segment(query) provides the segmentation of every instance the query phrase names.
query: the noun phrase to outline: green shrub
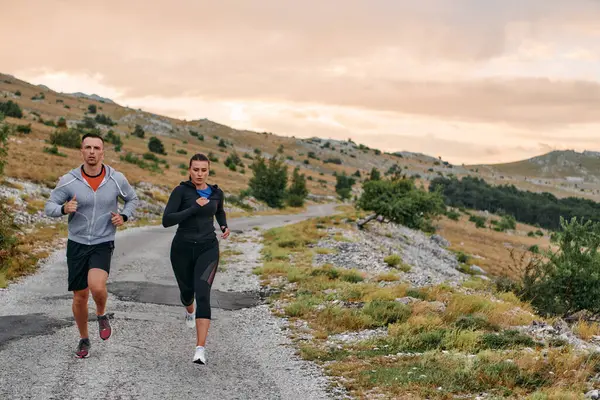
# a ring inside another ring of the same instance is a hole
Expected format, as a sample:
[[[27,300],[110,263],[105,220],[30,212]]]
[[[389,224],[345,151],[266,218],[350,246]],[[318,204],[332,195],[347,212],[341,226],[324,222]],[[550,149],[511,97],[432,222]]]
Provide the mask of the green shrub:
[[[158,163],[160,160],[155,154],[150,152],[146,152],[142,156],[144,160],[152,161]]]
[[[19,118],[19,119],[23,117],[22,109],[20,107],[17,103],[10,100],[6,102],[0,102],[0,113],[4,114],[7,117]]]
[[[140,168],[148,170],[152,172],[162,173],[162,169],[160,167],[159,163],[153,160],[144,159],[139,157],[133,153],[128,152],[120,157],[120,160],[129,163],[139,166]],[[155,155],[150,153],[145,153],[143,157],[150,157]],[[147,154],[151,154],[151,156],[147,156]]]
[[[111,120],[113,119],[103,114],[98,114],[97,116],[96,114],[95,120],[97,123],[109,126],[113,126],[117,124]]]
[[[119,152],[123,144],[122,140],[120,135],[116,134],[115,134],[113,130],[109,130],[105,136],[104,135],[104,140],[109,143],[115,145],[115,150]]]
[[[524,269],[522,280],[523,289],[517,294],[523,299],[529,301],[543,315],[565,315],[582,310],[587,310],[593,313],[600,313],[600,252],[600,223],[589,221],[583,222],[574,217],[569,222],[561,217],[561,230],[552,235],[551,241],[557,248],[556,250],[548,249],[540,252],[540,256],[534,253]]]
[[[454,221],[458,221],[460,218],[460,213],[452,210],[451,210],[447,212],[446,213],[445,215],[450,219]]]
[[[79,130],[72,128],[66,130],[58,130],[52,133],[50,137],[50,144],[70,148],[79,149],[81,146],[81,134]]]
[[[88,106],[88,112],[92,114],[96,114],[97,110],[97,109],[96,105],[92,104]]]
[[[466,263],[469,261],[469,257],[468,255],[461,251],[457,251],[456,254],[456,258],[459,263]]]
[[[167,155],[166,154],[163,142],[158,138],[156,137],[151,137],[148,143],[148,148],[151,152],[163,155]]]
[[[296,167],[293,172],[291,181],[290,186],[287,192],[287,200],[288,204],[292,207],[299,207],[303,206],[306,199],[309,193],[306,184],[306,178],[304,174],[300,174],[299,167]]]
[[[84,117],[82,121],[77,124],[77,127],[80,129],[94,129],[96,128],[96,124],[95,120],[89,117]]]
[[[401,257],[400,256],[396,254],[391,254],[393,255],[389,255],[384,258],[384,262],[389,266],[391,267],[395,267],[399,265],[402,261]]]
[[[484,217],[473,215],[472,214],[469,218],[470,223],[471,222],[474,222],[476,227],[479,228],[485,228],[486,220]]]
[[[212,162],[219,162],[219,160],[217,156],[212,152],[209,152],[207,156],[208,159]]]
[[[496,225],[495,230],[498,231],[503,232],[507,230],[512,230],[516,229],[516,222],[515,218],[511,215],[503,215],[501,219]]]
[[[141,126],[142,125],[137,124],[136,125],[133,132],[132,131],[132,135],[140,138],[144,138],[145,136],[145,132]]]
[[[28,134],[31,133],[31,124],[27,124],[29,125],[17,125],[15,129],[18,133]]]
[[[182,149],[178,149],[176,152],[179,154],[186,155],[189,153],[186,150]]]
[[[351,198],[352,188],[356,181],[353,177],[347,176],[345,172],[341,174],[336,176],[336,184],[335,188],[336,192],[341,200],[345,200]]]
[[[57,149],[56,145],[51,146],[53,147],[44,147],[44,152],[49,154],[56,155],[62,157],[67,157],[66,154],[59,152],[58,147]]]
[[[242,161],[236,152],[234,152],[228,156],[224,163],[224,165],[228,167],[228,168],[233,171],[237,171],[236,170],[238,166],[243,168],[244,166],[243,162]]]

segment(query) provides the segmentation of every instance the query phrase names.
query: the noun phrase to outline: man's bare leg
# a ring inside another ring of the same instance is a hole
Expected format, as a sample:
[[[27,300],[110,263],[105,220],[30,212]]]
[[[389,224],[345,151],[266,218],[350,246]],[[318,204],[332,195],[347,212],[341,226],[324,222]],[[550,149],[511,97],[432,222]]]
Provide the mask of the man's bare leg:
[[[88,328],[88,307],[89,291],[87,287],[86,289],[74,291],[73,294],[74,295],[73,300],[72,309],[75,320],[80,334],[80,338],[84,339],[89,337]]]
[[[88,273],[88,286],[92,294],[93,299],[96,305],[96,315],[104,315],[106,310],[107,295],[107,291],[106,284],[108,277],[108,273],[102,269],[96,268],[91,268]]]
[[[96,305],[96,313],[98,317],[99,331],[101,339],[106,340],[110,337],[112,330],[107,316],[105,316],[107,297],[106,283],[108,278],[108,273],[102,269],[96,268],[91,268],[88,273],[88,285],[92,294],[92,296]]]

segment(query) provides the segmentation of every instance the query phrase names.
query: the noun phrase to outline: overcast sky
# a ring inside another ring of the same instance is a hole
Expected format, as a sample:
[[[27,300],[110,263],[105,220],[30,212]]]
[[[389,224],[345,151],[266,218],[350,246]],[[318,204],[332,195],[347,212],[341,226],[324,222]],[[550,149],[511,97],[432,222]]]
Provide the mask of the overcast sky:
[[[236,127],[299,137],[348,138],[387,151],[407,150],[421,152],[456,163],[505,162],[533,156],[555,149],[600,150],[600,0],[363,0],[315,0],[293,1],[269,0],[170,1],[0,0],[0,71],[58,91],[95,93],[129,106],[188,120],[206,118]]]

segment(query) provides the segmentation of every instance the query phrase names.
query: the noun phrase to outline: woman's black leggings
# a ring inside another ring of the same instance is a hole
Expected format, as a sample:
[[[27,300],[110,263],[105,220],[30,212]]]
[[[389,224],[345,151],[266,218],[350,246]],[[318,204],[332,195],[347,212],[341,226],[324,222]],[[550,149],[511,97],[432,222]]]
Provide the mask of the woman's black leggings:
[[[180,291],[180,298],[183,305],[186,306],[193,304],[194,294],[196,299],[196,318],[211,319],[210,296],[210,291],[217,269],[219,261],[219,243],[216,238],[206,242],[196,242],[182,241],[176,237],[173,241],[171,247],[170,258],[172,266]]]

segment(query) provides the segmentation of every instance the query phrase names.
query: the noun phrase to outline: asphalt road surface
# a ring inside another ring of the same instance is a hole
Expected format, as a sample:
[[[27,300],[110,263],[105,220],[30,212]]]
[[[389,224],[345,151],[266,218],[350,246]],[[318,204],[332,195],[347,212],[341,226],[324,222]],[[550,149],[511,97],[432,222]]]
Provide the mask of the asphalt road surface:
[[[208,365],[203,366],[192,363],[196,331],[185,327],[183,313],[168,256],[175,228],[145,227],[118,232],[109,282],[108,313],[114,313],[112,337],[104,343],[99,339],[95,317],[95,306],[90,296],[90,337],[92,345],[89,359],[80,360],[73,356],[79,338],[71,310],[71,296],[66,287],[67,270],[64,249],[58,249],[35,275],[28,277],[0,292],[0,399],[319,399],[332,398],[325,387],[327,381],[314,366],[299,359],[280,330],[277,319],[269,315],[267,305],[261,305],[257,293],[212,291],[213,319],[207,344]],[[233,219],[228,222],[234,235],[255,227],[270,228],[300,221],[306,218],[333,214],[335,205],[312,206],[304,214]],[[219,272],[213,288],[218,288]]]

